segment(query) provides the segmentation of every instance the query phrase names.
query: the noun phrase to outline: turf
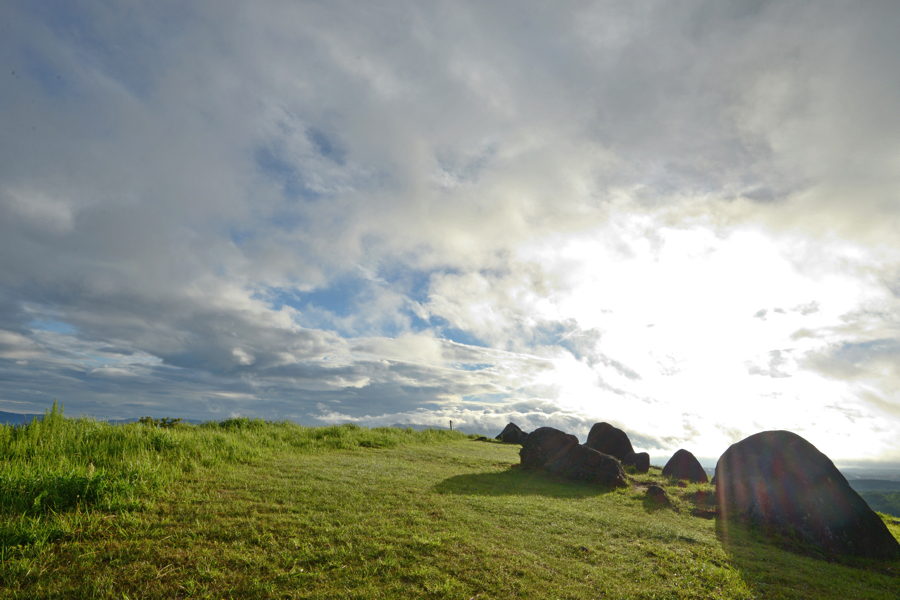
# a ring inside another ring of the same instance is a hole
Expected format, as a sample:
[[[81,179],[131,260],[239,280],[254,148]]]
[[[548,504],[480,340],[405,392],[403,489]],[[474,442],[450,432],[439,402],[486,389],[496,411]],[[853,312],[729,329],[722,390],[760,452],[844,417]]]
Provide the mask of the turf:
[[[350,426],[315,429],[245,420],[228,425],[184,426],[162,431],[137,425],[117,426],[130,436],[162,435],[170,440],[156,451],[157,478],[130,495],[115,489],[88,502],[22,510],[22,502],[3,506],[7,537],[1,537],[0,598],[768,598],[900,598],[900,564],[849,560],[835,561],[808,548],[783,549],[739,526],[724,527],[715,517],[712,485],[679,486],[653,469],[646,475],[634,475],[631,488],[612,490],[564,482],[518,469],[518,446],[474,440],[457,432],[414,432],[410,430],[371,430]],[[652,483],[664,486],[672,502],[666,506],[649,501],[642,490]],[[59,427],[94,427],[62,418]]]

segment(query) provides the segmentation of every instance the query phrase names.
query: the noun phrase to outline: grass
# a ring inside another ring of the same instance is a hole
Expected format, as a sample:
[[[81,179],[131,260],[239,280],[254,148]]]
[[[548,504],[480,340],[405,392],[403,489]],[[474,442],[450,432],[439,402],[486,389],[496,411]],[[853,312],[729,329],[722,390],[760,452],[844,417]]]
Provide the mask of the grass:
[[[129,449],[111,458],[78,442],[68,446],[70,469],[89,479],[89,465],[107,474],[110,487],[86,498],[65,488],[53,502],[33,499],[56,483],[34,483],[30,498],[0,505],[9,535],[1,538],[0,598],[816,598],[895,598],[900,596],[900,564],[847,560],[833,563],[809,549],[781,550],[742,527],[724,528],[713,516],[713,487],[707,484],[676,485],[654,469],[647,475],[633,475],[633,487],[610,491],[556,480],[518,469],[518,447],[475,440],[458,432],[360,428],[353,426],[314,428],[244,419],[161,430],[140,425],[112,426],[57,416],[58,433],[71,441],[99,429]],[[0,445],[1,458],[24,474],[30,461],[48,463],[32,443],[30,458],[10,458],[14,444]],[[651,484],[663,485],[671,500],[667,506],[648,501],[642,489]],[[121,479],[141,484],[132,490],[115,487]],[[30,436],[21,428],[3,438]],[[165,435],[168,442],[154,445],[155,434]],[[32,539],[20,534],[35,527]]]

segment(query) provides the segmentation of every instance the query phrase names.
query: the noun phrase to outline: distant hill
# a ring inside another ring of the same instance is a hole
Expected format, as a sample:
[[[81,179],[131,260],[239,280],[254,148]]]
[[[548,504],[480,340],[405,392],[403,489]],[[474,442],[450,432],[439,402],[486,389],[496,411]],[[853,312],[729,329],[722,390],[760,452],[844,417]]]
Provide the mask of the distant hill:
[[[860,492],[871,491],[875,492],[886,491],[900,491],[900,481],[892,480],[870,479],[849,479],[848,483],[855,491]]]
[[[27,422],[31,422],[36,416],[39,420],[43,418],[43,414],[32,414],[12,413],[0,411],[0,423],[4,423],[14,425],[23,424]]]
[[[35,418],[42,421],[44,413],[13,413],[0,411],[0,424],[19,425],[23,424],[27,422],[29,423]],[[127,419],[110,419],[105,421],[109,423],[117,425],[139,422],[139,418],[129,418]],[[208,420],[188,419],[183,419],[183,422],[193,424],[200,424]],[[70,417],[70,415],[65,416]]]
[[[417,424],[409,424],[397,423],[390,426],[391,428],[406,429],[412,429],[416,431],[422,431],[431,429],[440,430],[449,430],[449,427],[444,427],[431,425]]]
[[[900,518],[900,491],[874,492],[875,491],[864,492],[859,494],[873,510]]]

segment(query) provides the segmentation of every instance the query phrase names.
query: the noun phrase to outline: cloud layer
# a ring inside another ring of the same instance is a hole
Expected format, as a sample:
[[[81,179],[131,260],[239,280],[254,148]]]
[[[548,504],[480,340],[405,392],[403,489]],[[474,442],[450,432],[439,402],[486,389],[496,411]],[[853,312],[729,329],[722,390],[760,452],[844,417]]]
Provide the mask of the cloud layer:
[[[525,428],[551,424],[583,436],[596,420],[622,424],[642,448],[662,454],[682,446],[713,457],[742,436],[773,427],[795,430],[835,458],[900,458],[900,159],[896,24],[900,10],[894,3],[696,2],[435,3],[159,2],[148,5],[14,1],[0,7],[0,111],[0,410],[40,411],[57,396],[70,414],[220,418],[234,414],[324,422],[446,424],[494,434],[512,419]]]

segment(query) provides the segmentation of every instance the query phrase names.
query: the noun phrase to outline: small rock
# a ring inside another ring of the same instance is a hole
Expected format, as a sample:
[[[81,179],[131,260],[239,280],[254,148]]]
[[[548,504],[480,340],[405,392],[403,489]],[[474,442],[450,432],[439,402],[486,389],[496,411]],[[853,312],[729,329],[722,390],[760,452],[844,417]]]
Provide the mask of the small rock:
[[[650,466],[650,458],[648,453],[644,452],[639,453],[631,452],[622,459],[621,460],[623,466],[634,466],[639,473],[648,473]]]
[[[657,503],[662,504],[669,504],[670,501],[666,492],[662,487],[656,485],[652,485],[647,488],[646,493],[646,497],[651,500]]]
[[[679,449],[666,464],[662,471],[662,475],[682,480],[701,483],[707,483],[709,479],[706,473],[694,455],[690,452],[683,449]]]
[[[500,440],[506,443],[520,444],[524,444],[527,439],[529,434],[523,431],[514,423],[510,422],[495,439]]]

